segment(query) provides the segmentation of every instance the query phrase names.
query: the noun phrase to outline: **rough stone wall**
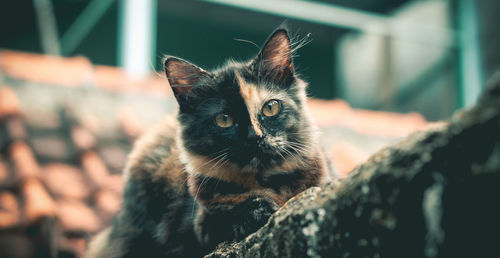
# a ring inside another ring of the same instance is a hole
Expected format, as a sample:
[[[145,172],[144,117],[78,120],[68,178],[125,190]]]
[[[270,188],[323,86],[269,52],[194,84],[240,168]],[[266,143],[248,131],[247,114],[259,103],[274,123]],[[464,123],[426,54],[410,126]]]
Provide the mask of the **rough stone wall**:
[[[222,244],[206,257],[500,257],[499,241],[500,195],[500,73],[491,80],[475,107],[456,113],[450,120],[431,130],[414,134],[397,144],[379,152],[340,182],[330,183],[320,188],[310,189],[291,200],[271,218],[265,226],[241,242]]]

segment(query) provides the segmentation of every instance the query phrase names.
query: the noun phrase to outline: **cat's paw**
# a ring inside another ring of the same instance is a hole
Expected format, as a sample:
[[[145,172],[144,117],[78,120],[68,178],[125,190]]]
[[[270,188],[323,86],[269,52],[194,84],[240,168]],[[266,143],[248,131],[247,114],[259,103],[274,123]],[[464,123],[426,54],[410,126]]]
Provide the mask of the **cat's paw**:
[[[211,209],[202,209],[197,215],[194,225],[196,234],[200,242],[208,248],[212,248],[222,241],[238,241],[253,233],[265,224],[272,215],[280,207],[271,199],[264,196],[256,196],[247,199],[231,207],[221,205],[219,206],[212,206]]]
[[[246,204],[246,207],[249,212],[252,219],[256,221],[261,222],[261,226],[265,224],[271,215],[278,210],[279,206],[272,199],[264,197],[256,197],[248,200]]]
[[[233,225],[233,230],[236,240],[240,240],[252,233],[256,231],[261,227],[266,224],[268,220],[280,207],[271,199],[266,197],[254,197],[248,199],[240,205],[241,218],[241,222]]]

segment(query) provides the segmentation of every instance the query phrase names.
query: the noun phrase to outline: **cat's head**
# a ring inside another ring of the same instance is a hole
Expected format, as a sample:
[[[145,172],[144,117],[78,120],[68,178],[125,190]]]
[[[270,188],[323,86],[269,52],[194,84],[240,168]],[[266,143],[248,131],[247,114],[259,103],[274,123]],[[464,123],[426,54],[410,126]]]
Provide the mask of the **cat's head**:
[[[256,57],[248,62],[238,62],[230,61],[221,68],[211,71],[207,71],[180,58],[172,57],[165,57],[165,72],[180,107],[178,118],[180,124],[179,131],[179,144],[183,152],[184,161],[189,162],[193,159],[199,160],[198,164],[203,167],[202,160],[212,164],[230,164],[243,170],[260,171],[302,159],[310,152],[313,127],[310,124],[306,108],[306,83],[297,76],[293,62],[294,43],[292,42],[286,29],[280,28],[272,33]],[[214,169],[208,166],[199,168],[201,170]]]

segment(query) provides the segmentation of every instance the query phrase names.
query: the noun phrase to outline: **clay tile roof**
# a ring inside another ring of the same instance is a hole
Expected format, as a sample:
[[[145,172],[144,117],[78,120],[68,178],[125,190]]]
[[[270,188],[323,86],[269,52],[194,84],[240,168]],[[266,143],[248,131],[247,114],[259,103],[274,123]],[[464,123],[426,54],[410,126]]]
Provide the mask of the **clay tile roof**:
[[[156,96],[161,96],[163,97],[172,95],[171,90],[164,76],[156,74],[148,78],[139,80],[129,76],[121,69],[114,67],[97,65],[94,69],[96,81],[96,85],[102,89],[109,91],[119,91],[133,93],[150,93]]]
[[[423,128],[427,123],[424,117],[417,113],[413,113],[405,114],[390,112],[355,109],[351,108],[348,103],[342,100],[333,100],[331,101],[314,99],[307,102],[318,125],[323,126],[341,126],[349,128],[363,134],[368,134],[389,137],[403,137]]]
[[[9,150],[11,159],[14,165],[14,169],[17,175],[21,178],[33,176],[38,177],[40,172],[40,168],[30,147],[26,143],[22,142],[15,142],[9,146]]]
[[[122,201],[122,198],[120,194],[114,191],[106,189],[105,189],[98,191],[95,195],[95,199],[96,205],[99,211],[107,215],[111,216],[117,213],[120,209]]]
[[[64,230],[76,232],[84,232],[95,233],[99,229],[100,225],[99,219],[94,210],[83,202],[78,200],[61,199],[57,203],[58,207],[57,211],[58,217],[61,222],[61,225]]]
[[[19,100],[13,89],[4,85],[0,85],[0,119],[7,116],[12,115],[16,115],[20,113],[20,105]]]
[[[19,203],[15,195],[9,192],[3,191],[5,192],[0,192],[0,229],[14,226],[18,224],[20,219]]]
[[[340,141],[332,147],[330,151],[331,160],[334,165],[336,169],[336,172],[343,176],[347,175],[351,171],[360,163],[367,160],[369,156],[368,154],[361,151],[358,147],[351,143],[344,141]]]
[[[71,137],[73,142],[75,146],[76,147],[81,150],[88,150],[94,148],[96,145],[96,140],[95,138],[90,131],[83,127],[79,126],[74,126],[71,130]]]
[[[0,50],[0,70],[8,76],[15,79],[45,84],[64,86],[77,87],[91,85],[106,91],[116,92],[141,93],[146,93],[164,97],[172,94],[167,82],[162,74],[154,74],[145,79],[136,79],[127,75],[123,70],[115,67],[99,65],[93,65],[87,58],[80,56],[78,57],[66,58],[29,53],[7,50]]]
[[[0,157],[0,184],[7,181],[8,180],[10,176],[6,166],[3,161],[1,155]]]
[[[109,149],[107,144],[114,142],[132,144],[133,139],[123,133],[112,132],[111,135],[118,135],[118,139],[107,140],[104,144],[96,139],[95,133],[87,128],[101,131],[98,118],[91,123],[79,124],[83,119],[63,117],[49,121],[58,123],[47,125],[38,121],[25,123],[20,101],[12,87],[3,86],[0,90],[0,145],[0,234],[2,229],[21,228],[24,232],[26,227],[36,228],[53,227],[49,235],[55,235],[60,250],[81,256],[88,234],[96,232],[103,225],[109,224],[111,219],[120,207],[123,190],[123,182],[120,174],[111,175],[107,164],[96,150],[105,154],[108,163],[116,165],[124,160],[127,150],[120,151],[116,144]],[[36,234],[45,234],[39,231],[34,235],[27,235],[25,245],[36,245],[41,243],[31,241]],[[8,243],[17,243],[17,238],[7,236],[0,239]],[[57,223],[51,223],[48,218],[57,219]],[[84,238],[74,238],[76,234]],[[67,116],[71,112],[62,112]]]
[[[43,171],[44,181],[52,194],[56,196],[61,197],[72,199],[79,199],[84,200],[88,198],[91,193],[91,189],[86,181],[85,175],[77,168],[66,164],[52,163],[44,166]]]
[[[22,195],[24,202],[24,215],[28,223],[31,224],[36,223],[40,219],[44,217],[51,217],[55,216],[56,212],[56,205],[54,201],[47,191],[43,184],[36,178],[31,178],[25,179],[21,186],[22,190]]]
[[[101,158],[99,158],[98,154],[92,151],[89,151],[82,154],[81,159],[81,165],[88,177],[95,186],[103,186],[106,182],[109,176],[109,172],[108,169],[104,163]]]
[[[52,84],[70,86],[80,86],[92,80],[93,76],[92,65],[88,59],[83,57],[63,58],[59,57],[35,54],[13,51],[5,50],[1,52],[0,65],[0,69],[9,76],[19,79],[47,84]]]

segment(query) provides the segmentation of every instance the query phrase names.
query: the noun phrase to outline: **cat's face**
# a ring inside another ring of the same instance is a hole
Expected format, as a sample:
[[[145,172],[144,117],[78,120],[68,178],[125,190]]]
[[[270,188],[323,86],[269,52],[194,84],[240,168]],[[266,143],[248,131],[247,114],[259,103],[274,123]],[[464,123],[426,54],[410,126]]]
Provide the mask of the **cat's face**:
[[[300,159],[302,154],[307,151],[310,131],[309,123],[305,113],[305,83],[295,75],[292,59],[292,47],[286,30],[280,29],[272,34],[257,57],[248,63],[230,62],[220,69],[209,72],[195,66],[179,58],[168,57],[165,62],[166,73],[180,107],[178,119],[180,123],[180,139],[182,147],[192,158],[203,158],[224,164],[228,163],[240,168],[256,171],[267,169],[281,165],[291,159]]]

